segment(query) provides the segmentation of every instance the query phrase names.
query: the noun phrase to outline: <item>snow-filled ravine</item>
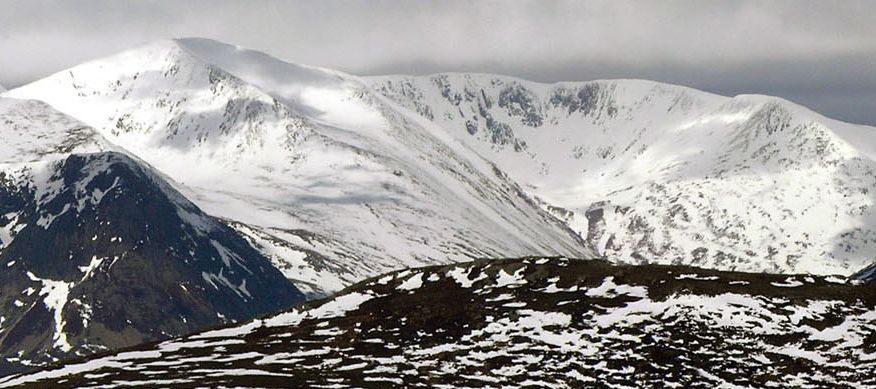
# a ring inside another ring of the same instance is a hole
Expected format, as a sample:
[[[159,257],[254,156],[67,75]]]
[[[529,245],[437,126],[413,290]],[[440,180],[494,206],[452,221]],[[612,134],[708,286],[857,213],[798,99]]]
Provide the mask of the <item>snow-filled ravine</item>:
[[[331,299],[311,302],[276,315],[89,360],[74,362],[31,374],[5,378],[0,386],[79,388],[123,386],[223,387],[442,388],[474,387],[483,388],[677,387],[726,388],[794,387],[876,387],[876,286],[842,278],[721,272],[681,266],[619,266],[600,261],[586,261],[557,258],[528,258],[479,262],[399,271],[356,284]]]

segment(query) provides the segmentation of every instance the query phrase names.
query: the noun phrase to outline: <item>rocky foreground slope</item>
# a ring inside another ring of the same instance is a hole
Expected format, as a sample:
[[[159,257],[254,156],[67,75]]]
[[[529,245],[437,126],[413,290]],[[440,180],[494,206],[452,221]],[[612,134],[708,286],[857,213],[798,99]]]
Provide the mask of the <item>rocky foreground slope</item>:
[[[876,387],[876,284],[848,284],[842,278],[724,272],[677,266],[632,266],[559,258],[529,258],[478,262],[400,271],[357,284],[330,299],[308,303],[280,314],[243,324],[62,365],[38,373],[5,378],[0,387],[38,388],[145,387],[325,387],[340,388],[437,387],[506,388],[529,387],[681,387],[690,388],[743,387]]]

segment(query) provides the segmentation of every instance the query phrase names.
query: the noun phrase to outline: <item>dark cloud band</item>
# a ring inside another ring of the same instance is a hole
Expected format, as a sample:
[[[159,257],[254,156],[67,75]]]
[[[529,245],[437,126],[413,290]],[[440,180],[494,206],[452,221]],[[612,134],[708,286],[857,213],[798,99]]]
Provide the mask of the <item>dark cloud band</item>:
[[[809,106],[834,118],[876,124],[876,39],[876,24],[869,19],[876,11],[876,3],[862,1],[824,2],[700,1],[629,2],[619,1],[476,1],[246,1],[216,0],[119,2],[109,0],[43,1],[0,0],[0,84],[14,87],[81,62],[154,40],[185,36],[203,36],[266,51],[285,60],[333,68],[356,74],[402,73],[423,74],[444,71],[471,71],[508,74],[541,81],[578,80],[601,78],[644,78],[681,84],[722,94],[759,93],[783,96]]]

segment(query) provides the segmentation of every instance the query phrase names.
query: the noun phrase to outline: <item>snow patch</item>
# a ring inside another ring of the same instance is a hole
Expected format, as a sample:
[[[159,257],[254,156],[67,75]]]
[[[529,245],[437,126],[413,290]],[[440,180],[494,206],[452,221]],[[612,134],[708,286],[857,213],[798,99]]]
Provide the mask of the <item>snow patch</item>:
[[[417,273],[406,280],[397,287],[398,290],[411,291],[420,288],[423,284],[423,273]]]
[[[64,330],[66,324],[63,320],[63,310],[67,303],[69,293],[73,283],[38,278],[32,272],[27,272],[27,276],[33,281],[40,282],[43,286],[39,293],[45,305],[53,314],[55,325],[53,336],[54,341],[53,346],[60,349],[65,352],[69,352],[73,347],[67,342],[67,336]]]

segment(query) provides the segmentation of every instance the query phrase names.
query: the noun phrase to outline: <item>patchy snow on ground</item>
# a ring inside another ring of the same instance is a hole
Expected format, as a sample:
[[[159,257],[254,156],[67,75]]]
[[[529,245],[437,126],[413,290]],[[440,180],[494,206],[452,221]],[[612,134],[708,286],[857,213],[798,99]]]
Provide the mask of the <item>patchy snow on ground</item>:
[[[871,298],[873,286],[838,285],[818,276],[792,289],[798,298],[787,299],[789,277],[721,273],[704,275],[691,268],[681,277],[667,267],[620,268],[601,262],[554,258],[548,262],[535,259],[489,261],[400,271],[357,285],[341,295],[266,318],[141,348],[126,358],[123,354],[0,381],[0,388],[22,383],[93,386],[122,382],[137,386],[178,379],[183,385],[245,387],[269,385],[351,388],[356,387],[521,387],[578,388],[600,383],[610,387],[868,387],[876,385],[876,353],[868,350],[867,340],[876,330],[876,308]],[[182,378],[169,372],[186,371]]]

